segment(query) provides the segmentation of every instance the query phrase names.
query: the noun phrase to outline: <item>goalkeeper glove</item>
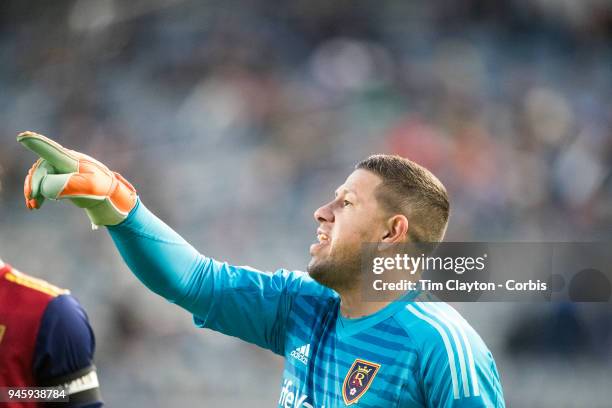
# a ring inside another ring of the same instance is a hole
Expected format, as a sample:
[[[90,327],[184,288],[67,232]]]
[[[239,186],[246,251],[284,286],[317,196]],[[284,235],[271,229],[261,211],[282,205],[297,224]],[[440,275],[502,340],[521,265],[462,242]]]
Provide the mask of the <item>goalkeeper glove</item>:
[[[42,135],[29,131],[21,133],[17,136],[17,141],[40,157],[29,171],[24,183],[24,191],[26,206],[30,209],[39,209],[46,198],[55,200],[68,199],[77,206],[85,210],[91,221],[94,228],[101,225],[117,225],[126,219],[131,210],[135,207],[137,200],[137,193],[133,186],[117,173],[113,172],[100,162],[84,154],[64,148],[54,141]]]

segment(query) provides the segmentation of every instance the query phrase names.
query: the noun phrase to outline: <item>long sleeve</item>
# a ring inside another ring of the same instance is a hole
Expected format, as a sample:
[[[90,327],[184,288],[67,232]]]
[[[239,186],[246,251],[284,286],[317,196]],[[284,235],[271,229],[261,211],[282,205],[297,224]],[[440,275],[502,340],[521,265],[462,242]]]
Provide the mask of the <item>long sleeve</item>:
[[[133,272],[149,289],[170,301],[185,307],[194,313],[208,309],[214,288],[212,280],[208,279],[195,280],[203,277],[210,269],[212,260],[204,257],[178,234],[152,213],[139,201],[126,220],[117,226],[108,227],[109,232],[122,257]],[[200,303],[192,305],[194,299],[190,302],[187,297],[196,298]],[[189,292],[197,288],[197,293]]]
[[[274,273],[267,273],[245,266],[234,266],[203,256],[174,231],[149,211],[141,202],[136,207],[124,222],[108,229],[120,253],[134,274],[151,290],[192,313],[198,326],[205,327],[234,336],[281,354],[284,349],[285,325],[293,296],[305,282],[316,290],[320,290],[318,285],[303,273],[280,270]]]

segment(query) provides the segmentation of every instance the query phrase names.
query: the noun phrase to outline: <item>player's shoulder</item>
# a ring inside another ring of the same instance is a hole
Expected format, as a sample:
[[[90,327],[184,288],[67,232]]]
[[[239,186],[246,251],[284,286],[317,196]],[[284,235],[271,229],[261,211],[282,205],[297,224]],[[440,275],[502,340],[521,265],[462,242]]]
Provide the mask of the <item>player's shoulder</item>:
[[[8,287],[17,290],[21,290],[29,293],[33,295],[38,295],[49,298],[55,298],[59,296],[69,294],[70,290],[61,288],[42,279],[31,276],[16,269],[11,267],[6,267],[0,278]]]
[[[74,394],[75,400],[85,401],[88,399],[92,402],[100,400],[97,377],[93,363],[95,348],[95,336],[84,310],[76,298],[68,294],[62,294],[52,299],[48,304],[40,323],[33,358],[32,367],[37,383],[46,386],[64,385],[70,394]]]
[[[457,351],[461,349],[469,349],[473,353],[481,352],[488,353],[488,349],[479,335],[460,313],[448,303],[431,301],[416,301],[407,303],[394,317],[398,324],[403,328],[415,347],[425,353],[436,352],[442,350],[452,349]]]
[[[322,285],[314,280],[308,273],[300,271],[280,269],[274,273],[282,277],[286,281],[287,291],[293,294],[309,297],[315,297],[321,299],[336,299],[340,297],[336,292]]]
[[[396,318],[407,333],[418,352],[419,369],[426,387],[430,390],[432,401],[440,401],[447,397],[456,400],[461,399],[461,406],[490,406],[503,407],[503,395],[496,366],[492,355],[485,343],[468,322],[449,304],[442,302],[416,302],[407,303],[401,314],[397,313]]]
[[[84,353],[92,357],[95,342],[93,331],[89,322],[87,314],[76,298],[69,294],[62,294],[50,300],[47,305],[40,322],[40,326],[37,343],[37,350],[44,355],[48,355],[52,350],[55,354],[67,352],[72,353],[73,357],[76,353]],[[77,349],[72,351],[65,350]]]
[[[71,324],[76,321],[83,322],[87,322],[88,320],[86,313],[83,307],[76,298],[69,293],[63,293],[51,299],[46,307],[44,319],[55,318],[64,322]]]

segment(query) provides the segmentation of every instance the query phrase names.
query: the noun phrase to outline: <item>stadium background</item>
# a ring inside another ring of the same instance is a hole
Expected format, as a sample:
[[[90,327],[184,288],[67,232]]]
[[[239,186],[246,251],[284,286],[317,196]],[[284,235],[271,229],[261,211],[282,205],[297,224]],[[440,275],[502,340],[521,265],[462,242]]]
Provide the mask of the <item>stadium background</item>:
[[[22,179],[34,158],[13,140],[19,131],[33,129],[98,158],[133,181],[146,204],[208,256],[270,270],[280,267],[303,269],[308,261],[308,245],[315,237],[314,209],[328,199],[357,160],[373,152],[396,152],[424,164],[442,179],[451,193],[452,213],[447,240],[558,241],[610,240],[612,236],[612,3],[606,0],[417,1],[203,1],[157,0],[143,1],[81,0],[44,2],[2,1],[0,8],[0,256],[21,269],[72,289],[87,309],[97,335],[97,365],[108,406],[135,407],[199,406],[206,407],[273,407],[279,396],[281,361],[272,354],[228,337],[192,328],[189,315],[151,294],[128,272],[104,231],[91,232],[86,215],[65,205],[47,204],[43,211],[28,214],[21,199]],[[605,407],[612,401],[612,312],[609,305],[462,304],[457,306],[485,338],[498,362],[509,407]]]

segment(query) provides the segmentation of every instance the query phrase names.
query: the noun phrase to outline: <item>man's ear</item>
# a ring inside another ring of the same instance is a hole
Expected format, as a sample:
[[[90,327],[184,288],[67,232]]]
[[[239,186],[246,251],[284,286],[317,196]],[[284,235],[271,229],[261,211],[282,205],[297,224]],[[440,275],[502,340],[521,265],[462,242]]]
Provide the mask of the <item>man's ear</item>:
[[[388,249],[395,244],[401,243],[407,241],[409,223],[407,217],[401,214],[397,214],[387,220],[385,234],[381,239],[377,249],[384,250]]]

